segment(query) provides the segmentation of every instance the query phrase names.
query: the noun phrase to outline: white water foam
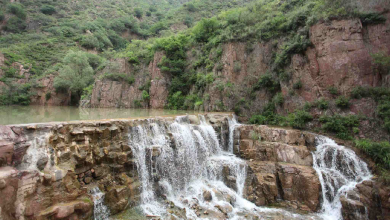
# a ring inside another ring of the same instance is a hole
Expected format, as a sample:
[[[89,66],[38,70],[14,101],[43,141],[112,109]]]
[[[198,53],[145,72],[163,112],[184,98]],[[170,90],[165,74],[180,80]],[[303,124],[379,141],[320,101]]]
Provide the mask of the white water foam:
[[[340,146],[331,139],[323,136],[317,136],[317,145],[316,150],[313,154],[313,160],[314,162],[313,167],[316,171],[319,177],[322,189],[322,195],[323,201],[320,215],[323,219],[330,220],[338,220],[342,219],[340,197],[347,194],[347,192],[354,189],[356,185],[366,180],[369,180],[372,176],[368,168],[366,163],[359,159],[355,152],[343,146]]]
[[[108,220],[110,215],[110,213],[108,207],[104,205],[104,198],[105,194],[101,192],[101,190],[97,187],[94,188],[90,190],[90,194],[92,195],[94,204],[94,220]]]

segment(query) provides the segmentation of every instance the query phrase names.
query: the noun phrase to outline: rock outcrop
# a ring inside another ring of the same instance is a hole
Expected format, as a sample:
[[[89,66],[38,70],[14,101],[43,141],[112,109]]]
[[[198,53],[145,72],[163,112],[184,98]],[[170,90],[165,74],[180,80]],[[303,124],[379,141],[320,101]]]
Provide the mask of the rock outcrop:
[[[312,167],[313,163],[313,159],[308,146],[314,145],[314,136],[300,131],[276,128],[271,128],[267,126],[241,126],[236,130],[234,152],[241,157],[249,161],[249,171],[245,187],[245,192],[249,201],[254,202],[257,206],[272,205],[276,205],[293,208],[303,211],[317,211],[320,203],[320,194],[321,188],[318,176]]]

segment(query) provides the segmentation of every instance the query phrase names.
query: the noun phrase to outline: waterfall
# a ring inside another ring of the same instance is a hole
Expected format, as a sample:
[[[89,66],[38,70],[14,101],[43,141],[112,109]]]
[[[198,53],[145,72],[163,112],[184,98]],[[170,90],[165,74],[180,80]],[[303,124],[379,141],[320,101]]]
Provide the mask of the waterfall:
[[[142,184],[141,195],[141,207],[145,214],[162,216],[166,213],[167,207],[157,195],[164,195],[178,207],[183,208],[193,206],[195,203],[207,210],[219,211],[215,206],[232,206],[231,216],[236,212],[256,207],[242,198],[246,175],[247,166],[245,162],[228,152],[223,151],[215,131],[212,126],[207,123],[204,116],[199,115],[200,125],[190,124],[187,116],[179,116],[172,122],[167,122],[150,119],[145,120],[143,124],[129,129],[129,144],[132,148],[133,153],[137,160],[137,167]],[[188,208],[185,215],[190,219],[197,219],[198,215],[195,211]],[[203,192],[210,192],[212,196],[212,201],[204,201]],[[231,198],[231,201],[227,201],[219,195]],[[237,125],[236,121],[232,118],[231,122]],[[228,139],[233,139],[233,131]],[[229,187],[225,184],[229,178]]]
[[[51,165],[51,161],[50,152],[48,145],[48,138],[51,134],[44,134],[33,138],[32,140],[27,143],[31,146],[29,146],[23,158],[22,162],[19,166],[19,169],[28,170],[38,170],[38,167],[41,162],[42,169],[47,164]]]
[[[110,213],[108,207],[104,205],[104,193],[102,193],[98,187],[96,187],[90,190],[90,194],[92,195],[94,204],[94,220],[108,220],[110,215]]]
[[[320,216],[325,219],[334,220],[342,219],[341,210],[342,206],[339,198],[343,195],[347,195],[348,191],[354,189],[356,185],[371,178],[372,176],[368,168],[366,163],[359,159],[355,152],[337,144],[332,140],[326,137],[318,136],[317,139],[317,145],[316,150],[313,154],[313,160],[314,162],[313,167],[316,171],[319,177],[322,189],[322,196],[323,200],[321,214]]]
[[[234,114],[232,118],[228,118],[229,129],[229,133],[228,148],[228,152],[233,153],[234,138],[234,134],[235,128],[239,126],[240,125],[237,121],[235,116]]]

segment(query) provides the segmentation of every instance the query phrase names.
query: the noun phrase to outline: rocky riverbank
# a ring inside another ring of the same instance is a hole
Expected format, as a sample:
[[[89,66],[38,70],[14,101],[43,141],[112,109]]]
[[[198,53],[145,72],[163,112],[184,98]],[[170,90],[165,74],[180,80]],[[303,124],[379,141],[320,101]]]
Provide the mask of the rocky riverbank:
[[[69,122],[4,126],[0,126],[0,192],[3,199],[0,200],[0,216],[2,220],[27,219],[91,219],[94,214],[94,198],[90,192],[97,187],[104,195],[104,203],[112,215],[146,204],[148,188],[155,197],[153,201],[163,202],[166,215],[174,219],[188,218],[193,214],[202,218],[223,219],[232,215],[256,219],[256,216],[266,213],[274,219],[279,219],[290,215],[280,211],[270,214],[269,210],[246,211],[240,208],[241,196],[259,207],[267,206],[278,207],[297,213],[322,218],[316,214],[322,211],[323,196],[320,178],[312,165],[317,162],[312,157],[317,145],[316,134],[296,130],[259,126],[232,124],[231,116],[227,114],[206,114],[205,116],[159,117],[148,119],[137,119]],[[341,197],[343,219],[358,219],[363,216],[369,219],[386,218],[390,216],[389,189],[373,179],[361,182],[352,191]],[[206,182],[196,186],[181,177],[198,176],[208,178]],[[179,189],[189,186],[199,194],[189,194]],[[172,152],[176,157],[168,157]],[[170,164],[169,160],[174,160],[175,164]],[[208,170],[205,177],[203,169]],[[183,192],[182,196],[173,194]],[[298,215],[297,219],[306,219]],[[216,188],[216,184],[224,184]],[[146,135],[143,139],[142,130]],[[197,155],[198,159],[190,158]]]

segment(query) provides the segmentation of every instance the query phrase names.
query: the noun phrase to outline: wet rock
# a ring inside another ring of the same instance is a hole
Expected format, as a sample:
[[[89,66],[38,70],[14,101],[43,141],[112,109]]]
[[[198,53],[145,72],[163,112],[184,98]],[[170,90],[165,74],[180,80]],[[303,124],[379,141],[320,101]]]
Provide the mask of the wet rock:
[[[43,170],[48,162],[48,158],[47,156],[43,156],[37,161],[37,165],[36,163],[38,169],[41,170]]]
[[[105,196],[105,202],[109,208],[111,212],[111,214],[115,214],[125,210],[129,203],[130,194],[130,190],[128,187],[124,186],[114,186],[116,187],[111,187],[108,191]]]
[[[0,140],[0,167],[3,166],[11,165],[12,161],[12,159],[14,152],[14,145],[12,142],[8,142],[3,140]]]
[[[203,193],[203,199],[206,201],[211,201],[212,199],[212,195],[210,191],[204,190]]]
[[[87,184],[91,183],[93,179],[91,178],[93,177],[85,177],[84,180],[85,184]]]
[[[232,212],[233,211],[233,207],[229,204],[225,204],[221,205],[216,205],[215,207],[220,210],[220,211],[226,215]]]
[[[320,182],[315,170],[311,167],[295,165],[293,164],[279,163],[277,168],[278,172],[278,177],[283,194],[282,196],[285,200],[302,202],[308,206],[312,211],[317,211],[319,204],[319,199],[321,187]]]

